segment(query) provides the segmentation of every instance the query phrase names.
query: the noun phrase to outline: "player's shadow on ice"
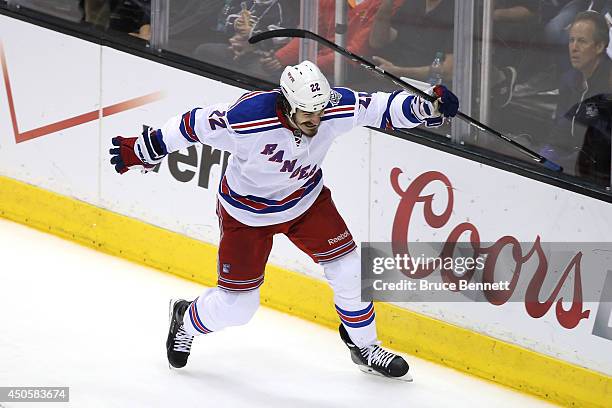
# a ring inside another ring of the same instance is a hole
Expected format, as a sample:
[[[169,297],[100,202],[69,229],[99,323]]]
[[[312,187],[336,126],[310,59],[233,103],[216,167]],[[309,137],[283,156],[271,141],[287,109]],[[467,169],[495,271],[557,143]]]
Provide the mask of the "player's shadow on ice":
[[[256,373],[257,367],[243,368],[252,372],[242,379],[232,375],[195,368],[184,370],[172,370],[184,380],[189,380],[189,388],[196,387],[200,392],[208,395],[211,400],[216,399],[220,396],[227,395],[225,402],[234,406],[251,406],[309,408],[345,408],[351,399],[359,399],[359,391],[363,385],[363,381],[369,381],[371,387],[379,387],[390,388],[402,387],[407,390],[411,387],[405,383],[369,375],[359,372],[350,372],[350,369],[358,370],[352,367],[346,370],[319,373],[313,376],[303,388],[298,389],[295,384],[303,379],[294,379],[286,372],[280,372],[276,375],[258,379]],[[325,391],[319,390],[316,383],[328,385],[332,384],[338,389],[351,394],[341,397],[342,391],[337,392],[334,396],[326,396]],[[294,395],[288,396],[287,388],[295,388]],[[330,397],[339,399],[331,400],[325,400]]]

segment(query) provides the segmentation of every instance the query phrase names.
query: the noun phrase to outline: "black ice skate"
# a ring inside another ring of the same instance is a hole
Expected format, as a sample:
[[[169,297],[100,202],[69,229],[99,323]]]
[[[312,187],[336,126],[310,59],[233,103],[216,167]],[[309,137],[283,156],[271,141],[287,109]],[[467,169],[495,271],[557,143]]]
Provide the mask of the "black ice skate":
[[[183,317],[190,304],[188,301],[180,299],[172,299],[170,302],[170,326],[166,344],[168,361],[171,367],[178,368],[184,367],[187,363],[192,343],[194,337],[185,332],[183,325]]]
[[[351,353],[351,358],[354,363],[358,365],[361,371],[368,373],[410,382],[413,380],[408,372],[409,368],[408,364],[402,357],[384,349],[376,344],[361,348],[358,348],[352,341],[348,333],[342,324],[340,324],[339,331],[342,339],[349,349]]]

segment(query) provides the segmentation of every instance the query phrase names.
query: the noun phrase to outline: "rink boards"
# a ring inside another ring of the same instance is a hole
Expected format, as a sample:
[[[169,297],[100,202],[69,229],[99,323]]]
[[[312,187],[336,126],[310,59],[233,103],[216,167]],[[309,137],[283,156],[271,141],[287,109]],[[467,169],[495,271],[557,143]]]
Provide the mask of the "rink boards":
[[[165,161],[158,172],[143,175],[135,171],[119,177],[108,162],[110,139],[117,135],[130,136],[141,132],[143,125],[161,126],[167,118],[199,106],[236,99],[244,90],[0,15],[3,80],[0,86],[0,208],[2,215],[126,258],[214,286],[218,228],[214,210],[216,189],[226,154],[207,147],[191,148]],[[612,229],[612,208],[609,204],[465,159],[367,129],[357,129],[337,139],[324,164],[325,182],[332,190],[334,199],[357,241],[390,241],[392,237],[408,240],[444,241],[452,229],[465,222],[478,230],[482,242],[494,242],[507,235],[521,240],[606,242]],[[379,304],[376,311],[382,339],[393,347],[566,404],[602,406],[612,400],[612,327],[610,306],[587,298],[570,313],[557,313],[554,303],[541,317],[532,317],[525,303],[515,302],[497,306],[485,302]],[[338,323],[321,269],[283,237],[277,237],[262,291],[262,303],[332,327]],[[425,203],[433,195],[432,213],[449,212],[442,225],[433,226]],[[602,284],[610,268],[598,268]]]

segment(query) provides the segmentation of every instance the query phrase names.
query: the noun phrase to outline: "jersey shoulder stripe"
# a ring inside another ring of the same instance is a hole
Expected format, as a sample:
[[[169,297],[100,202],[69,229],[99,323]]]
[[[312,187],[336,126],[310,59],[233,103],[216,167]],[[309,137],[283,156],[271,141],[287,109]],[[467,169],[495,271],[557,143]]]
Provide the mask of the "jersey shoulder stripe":
[[[276,113],[276,101],[280,91],[274,90],[267,92],[261,91],[251,92],[243,95],[235,104],[231,106],[227,113],[227,119],[231,128],[238,133],[251,133],[259,131],[268,130],[272,127],[282,127]]]
[[[275,117],[258,120],[247,122],[243,122],[238,124],[234,124],[232,127],[235,132],[239,134],[247,134],[259,132],[276,129],[282,127],[281,122],[275,114]]]
[[[324,114],[320,121],[342,118],[353,117],[355,113],[355,106],[340,106],[338,107],[325,109]]]

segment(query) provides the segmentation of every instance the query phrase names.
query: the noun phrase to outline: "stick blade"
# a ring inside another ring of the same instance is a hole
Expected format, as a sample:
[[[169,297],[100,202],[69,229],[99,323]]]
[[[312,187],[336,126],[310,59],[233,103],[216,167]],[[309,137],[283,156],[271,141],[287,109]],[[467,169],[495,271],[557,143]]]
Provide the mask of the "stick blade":
[[[258,43],[258,42],[273,38],[293,38],[297,37],[300,38],[306,38],[307,34],[307,30],[297,29],[279,29],[275,30],[271,30],[259,33],[249,38],[249,43],[252,44]]]
[[[550,160],[543,157],[541,162],[544,166],[545,167],[556,172],[563,172],[563,167],[555,163]]]

